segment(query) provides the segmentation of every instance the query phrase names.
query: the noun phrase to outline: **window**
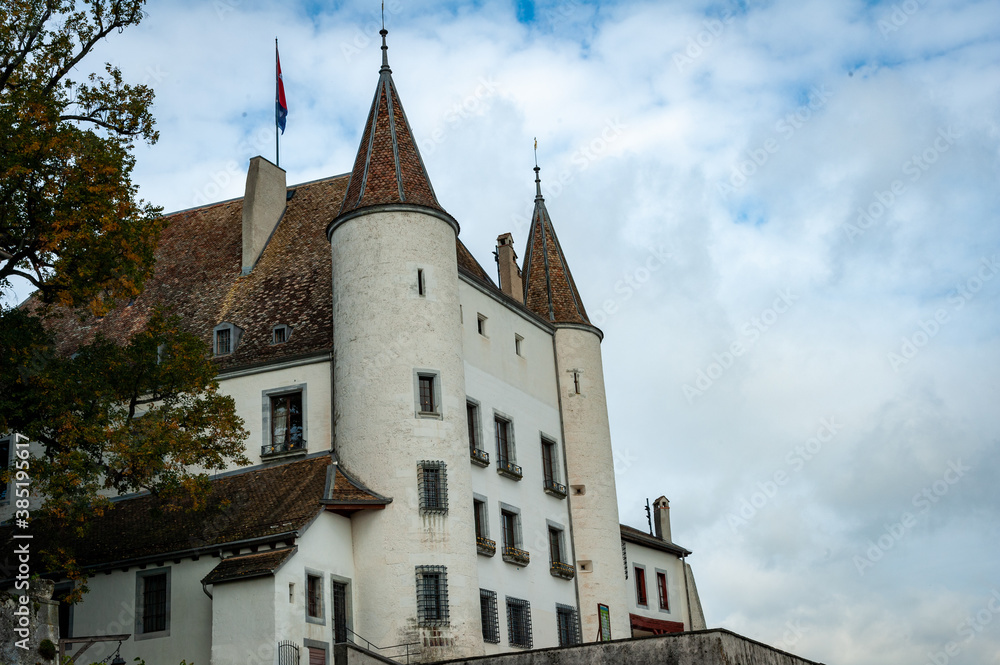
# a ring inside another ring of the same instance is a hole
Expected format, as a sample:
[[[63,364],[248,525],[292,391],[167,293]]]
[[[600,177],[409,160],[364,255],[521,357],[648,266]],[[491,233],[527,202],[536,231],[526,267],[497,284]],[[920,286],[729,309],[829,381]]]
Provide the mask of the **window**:
[[[556,606],[558,638],[558,643],[559,647],[570,646],[580,643],[579,626],[577,612],[574,607],[558,604]]]
[[[150,570],[138,571],[136,575],[136,597],[135,636],[137,640],[169,636],[170,620],[170,568],[159,568]]]
[[[578,371],[573,371],[574,389],[574,394],[581,394],[580,385],[580,375]]]
[[[302,449],[304,444],[303,437],[302,392],[296,392],[270,396],[271,416],[271,443],[269,453],[283,452]]]
[[[520,548],[520,543],[519,514],[507,509],[501,509],[502,536],[502,540],[504,548]]]
[[[636,596],[637,605],[642,606],[647,606],[647,599],[645,573],[644,567],[639,566],[635,566],[634,570],[635,574]]]
[[[565,558],[563,542],[563,532],[555,527],[549,526],[548,531],[548,538],[550,554],[550,562],[555,563],[565,563]]]
[[[543,435],[541,439],[542,466],[543,474],[543,485],[545,492],[558,498],[564,498],[567,494],[566,486],[557,480],[558,474],[556,444],[554,440],[548,438]]]
[[[425,290],[425,286],[424,273],[423,269],[418,269],[417,274],[417,283],[418,295],[422,296],[426,296]]]
[[[348,640],[347,631],[348,631],[347,618],[347,595],[348,587],[347,583],[332,580],[333,623],[335,643],[343,643]]]
[[[498,644],[500,640],[497,600],[497,595],[495,591],[480,589],[481,613],[481,619],[484,642]]]
[[[323,609],[323,578],[320,574],[307,574],[306,579],[306,614],[307,620],[311,623],[323,623],[324,616]]]
[[[506,597],[508,626],[508,639],[511,647],[532,648],[532,639],[530,609],[530,601]]]
[[[486,325],[487,317],[481,314],[477,314],[477,330],[480,335],[486,337]]]
[[[223,322],[213,328],[213,338],[214,354],[218,356],[230,354],[234,352],[238,346],[242,331],[240,328],[229,322]]]
[[[479,422],[479,408],[477,404],[471,401],[467,401],[467,416],[469,444],[471,452],[481,449]]]
[[[515,352],[517,356],[522,356],[523,358],[522,347],[523,338],[519,335],[515,334]]]
[[[441,419],[441,389],[439,372],[431,369],[415,369],[413,373],[414,399],[415,416],[419,418],[430,418]]]
[[[665,611],[669,611],[669,604],[666,573],[661,571],[657,571],[656,576],[658,593],[659,609]]]
[[[291,328],[285,324],[281,324],[274,327],[272,331],[272,344],[280,344],[288,341],[291,333]]]
[[[436,626],[447,625],[449,621],[449,613],[447,589],[447,575],[445,566],[416,566],[416,574],[418,623],[423,626]]]
[[[436,412],[434,394],[434,376],[422,375],[418,378],[419,384],[420,410],[425,413],[432,413]]]
[[[498,473],[519,481],[522,476],[520,467],[515,462],[513,432],[511,420],[500,415],[495,415],[495,428],[498,466],[497,467]]]
[[[488,515],[485,501],[478,499],[474,499],[474,510],[475,530],[477,538],[488,538],[489,534],[488,525]]]
[[[447,513],[448,507],[446,463],[442,461],[431,461],[423,460],[418,463],[418,489],[421,514],[436,513]]]

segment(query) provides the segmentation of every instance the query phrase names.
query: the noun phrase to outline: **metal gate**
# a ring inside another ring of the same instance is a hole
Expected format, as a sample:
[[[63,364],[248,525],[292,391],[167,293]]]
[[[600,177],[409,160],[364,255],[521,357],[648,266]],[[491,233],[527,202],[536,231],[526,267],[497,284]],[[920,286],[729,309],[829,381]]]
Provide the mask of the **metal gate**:
[[[293,642],[287,640],[278,643],[278,665],[299,665],[299,646]]]

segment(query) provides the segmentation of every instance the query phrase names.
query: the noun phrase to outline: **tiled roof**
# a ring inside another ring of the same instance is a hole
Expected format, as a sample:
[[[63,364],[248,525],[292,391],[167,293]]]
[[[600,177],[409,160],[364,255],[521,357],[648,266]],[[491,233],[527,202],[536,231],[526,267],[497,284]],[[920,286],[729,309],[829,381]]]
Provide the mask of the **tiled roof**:
[[[202,581],[203,584],[217,584],[231,581],[235,581],[274,574],[297,550],[297,547],[287,547],[279,549],[257,553],[234,556],[223,559]]]
[[[378,494],[367,488],[345,471],[340,464],[334,463],[328,470],[325,492],[321,503],[327,506],[327,510],[346,516],[361,509],[380,509],[391,503],[392,499]]]
[[[385,32],[383,31],[383,63],[372,105],[365,126],[340,215],[368,206],[399,203],[422,206],[444,212],[437,200],[406,117],[386,59]]]
[[[551,323],[571,323],[590,324],[590,322],[548,214],[541,192],[538,170],[536,166],[536,195],[531,227],[524,256],[523,277],[524,303],[527,308]]]
[[[225,321],[244,330],[234,353],[216,358],[218,370],[223,371],[332,351],[332,256],[324,229],[340,207],[349,176],[342,175],[287,188],[293,195],[282,218],[252,272],[242,276],[242,198],[171,214],[157,249],[155,272],[133,305],[122,304],[102,318],[88,317],[81,321],[71,314],[49,320],[62,352],[71,352],[100,334],[120,343],[145,327],[155,306],[163,306],[182,317],[182,325],[211,344],[213,327]],[[495,290],[499,290],[460,239],[456,246],[459,268]],[[272,344],[272,329],[282,323],[293,329],[286,343]]]
[[[98,332],[120,343],[145,326],[155,306],[163,306],[182,317],[183,326],[210,342],[213,328],[222,321],[232,323],[244,331],[235,352],[215,359],[221,370],[302,356],[332,349],[331,253],[324,229],[339,208],[347,182],[346,174],[289,188],[294,193],[281,220],[254,269],[247,275],[242,275],[242,198],[172,214],[158,244],[154,274],[132,306],[123,304],[101,319],[90,318],[80,321],[70,314],[50,323],[64,352],[91,341]],[[292,330],[287,342],[273,346],[271,331],[278,324],[288,324]]]
[[[640,530],[626,525],[620,525],[621,538],[626,541],[630,542],[680,556],[689,556],[692,552],[674,543],[662,540]]]
[[[331,463],[331,456],[326,454],[273,466],[252,468],[223,475],[213,480],[205,508],[194,512],[188,504],[166,511],[157,498],[147,494],[116,499],[104,515],[92,519],[84,537],[72,544],[72,551],[82,566],[94,566],[187,552],[203,551],[242,541],[262,541],[298,531],[310,523],[324,508],[320,502],[323,496],[327,468]],[[46,531],[44,521],[31,524],[39,546],[56,535]]]

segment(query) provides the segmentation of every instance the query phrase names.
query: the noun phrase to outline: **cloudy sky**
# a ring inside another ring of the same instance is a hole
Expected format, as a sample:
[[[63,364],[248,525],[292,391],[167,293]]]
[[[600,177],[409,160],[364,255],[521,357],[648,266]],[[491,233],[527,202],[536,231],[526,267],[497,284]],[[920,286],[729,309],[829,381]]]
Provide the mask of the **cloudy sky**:
[[[1000,225],[1000,5],[994,0],[820,0],[620,2],[390,2],[385,9],[394,77],[441,203],[461,224],[464,241],[490,271],[496,235],[509,230],[522,245],[533,195],[532,140],[536,135],[547,204],[592,318],[607,334],[603,343],[622,521],[643,528],[645,500],[665,493],[672,501],[675,540],[690,549],[708,622],[830,664],[1000,663],[1000,376]],[[349,171],[378,74],[378,2],[210,1],[150,2],[144,25],[106,41],[95,57],[121,65],[128,79],[154,84],[160,143],[137,151],[141,195],[171,211],[242,195],[247,159],[259,153],[273,159],[273,39],[279,37],[289,112],[280,158],[292,184]]]

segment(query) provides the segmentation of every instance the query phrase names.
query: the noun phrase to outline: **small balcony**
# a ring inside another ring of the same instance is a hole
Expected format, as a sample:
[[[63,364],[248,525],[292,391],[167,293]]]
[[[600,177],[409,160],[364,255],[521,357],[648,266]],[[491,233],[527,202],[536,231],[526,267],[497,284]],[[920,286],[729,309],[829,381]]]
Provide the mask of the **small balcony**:
[[[477,553],[484,556],[493,557],[496,551],[496,545],[495,541],[481,536],[476,536],[477,546]]]
[[[575,577],[575,567],[572,565],[567,563],[554,561],[550,563],[550,572],[552,576],[570,580]]]
[[[261,458],[279,457],[285,455],[303,452],[306,450],[306,443],[302,438],[297,438],[290,441],[278,444],[265,445],[261,447]]]
[[[490,463],[489,453],[483,449],[474,448],[470,450],[470,458],[472,463],[482,467],[488,467]]]
[[[544,491],[550,495],[561,499],[566,498],[567,494],[568,494],[566,486],[551,479],[545,479],[544,484]]]
[[[530,556],[527,551],[511,546],[505,546],[502,553],[502,557],[505,562],[527,567],[530,561]]]
[[[518,481],[522,479],[522,470],[520,466],[509,461],[503,460],[502,459],[498,461],[497,468],[497,473],[502,476]]]

